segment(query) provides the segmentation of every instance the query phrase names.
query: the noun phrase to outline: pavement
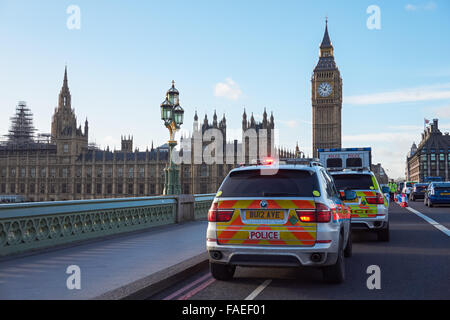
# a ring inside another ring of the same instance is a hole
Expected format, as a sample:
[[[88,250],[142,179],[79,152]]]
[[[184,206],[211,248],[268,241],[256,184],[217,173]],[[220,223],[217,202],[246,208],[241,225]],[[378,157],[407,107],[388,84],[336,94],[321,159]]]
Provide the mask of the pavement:
[[[159,227],[143,232],[119,236],[102,240],[16,258],[0,261],[0,299],[19,299],[23,300],[38,299],[60,299],[64,300],[77,299],[120,299],[132,296],[139,298],[139,292],[152,286],[163,287],[163,280],[174,280],[179,273],[189,269],[195,270],[196,266],[206,261],[205,234],[207,226],[207,221],[200,221]],[[72,274],[66,273],[68,267],[73,265],[78,266],[80,271],[80,281],[81,289],[68,290],[67,281]]]
[[[420,202],[409,202],[410,208],[420,212],[421,216],[394,203],[390,204],[390,242],[378,242],[375,234],[361,232],[353,234],[353,256],[346,259],[346,281],[339,285],[331,285],[323,282],[321,271],[316,269],[300,268],[237,268],[234,280],[225,282],[213,279],[206,267],[192,276],[155,295],[147,297],[148,299],[189,300],[278,300],[339,299],[349,300],[360,299],[380,300],[389,299],[450,299],[450,236],[444,231],[450,229],[450,207],[427,208]],[[370,290],[367,285],[368,278],[373,274],[367,272],[369,267],[374,265],[380,268],[381,289]],[[423,216],[430,218],[435,222],[426,221]]]

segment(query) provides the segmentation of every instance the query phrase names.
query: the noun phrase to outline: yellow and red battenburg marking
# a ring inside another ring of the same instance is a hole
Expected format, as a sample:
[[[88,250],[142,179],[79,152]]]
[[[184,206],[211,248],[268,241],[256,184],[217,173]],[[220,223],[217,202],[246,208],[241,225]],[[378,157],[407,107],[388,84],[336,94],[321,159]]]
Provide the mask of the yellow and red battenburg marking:
[[[299,220],[297,215],[295,209],[315,209],[315,204],[313,200],[266,200],[268,205],[264,210],[283,209],[288,215],[286,224],[280,225],[244,224],[241,218],[241,210],[256,209],[261,210],[261,200],[224,200],[218,202],[218,209],[234,209],[234,213],[232,219],[228,222],[217,222],[217,239],[220,244],[241,245],[265,245],[300,246],[311,246],[315,244],[316,236],[316,223],[304,223]],[[279,232],[279,239],[265,240],[254,240],[249,238],[250,231],[272,231]]]

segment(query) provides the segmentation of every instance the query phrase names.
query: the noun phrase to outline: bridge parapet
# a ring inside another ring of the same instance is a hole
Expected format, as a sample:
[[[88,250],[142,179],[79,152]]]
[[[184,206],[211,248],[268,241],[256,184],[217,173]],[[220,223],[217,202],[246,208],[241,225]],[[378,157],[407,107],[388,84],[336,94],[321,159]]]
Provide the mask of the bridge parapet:
[[[152,228],[153,227],[187,221],[206,219],[208,210],[215,195],[176,196],[168,196],[116,199],[106,199],[54,202],[10,204],[0,205],[0,257],[68,244],[86,240]]]

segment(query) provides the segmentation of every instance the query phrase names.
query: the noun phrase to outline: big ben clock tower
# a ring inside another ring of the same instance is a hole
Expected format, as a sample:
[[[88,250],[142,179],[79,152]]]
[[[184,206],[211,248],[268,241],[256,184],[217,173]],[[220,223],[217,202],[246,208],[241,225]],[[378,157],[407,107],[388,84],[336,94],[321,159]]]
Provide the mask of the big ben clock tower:
[[[342,144],[341,123],[342,99],[342,79],[338,68],[334,59],[333,47],[328,32],[327,21],[324,37],[320,47],[320,55],[318,63],[314,70],[311,81],[312,87],[312,107],[313,145],[313,153],[314,157],[318,157],[317,149],[326,148],[341,148]]]

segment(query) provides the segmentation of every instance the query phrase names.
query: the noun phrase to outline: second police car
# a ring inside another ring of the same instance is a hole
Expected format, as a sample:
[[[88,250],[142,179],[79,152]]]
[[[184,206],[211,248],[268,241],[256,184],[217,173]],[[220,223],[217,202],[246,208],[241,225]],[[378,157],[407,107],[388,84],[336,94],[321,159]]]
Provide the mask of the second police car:
[[[266,267],[270,266],[289,267],[318,267],[322,269],[324,279],[330,282],[339,283],[345,280],[345,270],[344,257],[352,256],[352,247],[350,221],[350,212],[344,201],[354,201],[357,193],[349,191],[342,195],[338,192],[332,178],[322,166],[314,165],[272,164],[238,168],[231,171],[221,185],[208,214],[207,245],[209,255],[211,273],[216,279],[227,280],[232,278],[237,266]]]

